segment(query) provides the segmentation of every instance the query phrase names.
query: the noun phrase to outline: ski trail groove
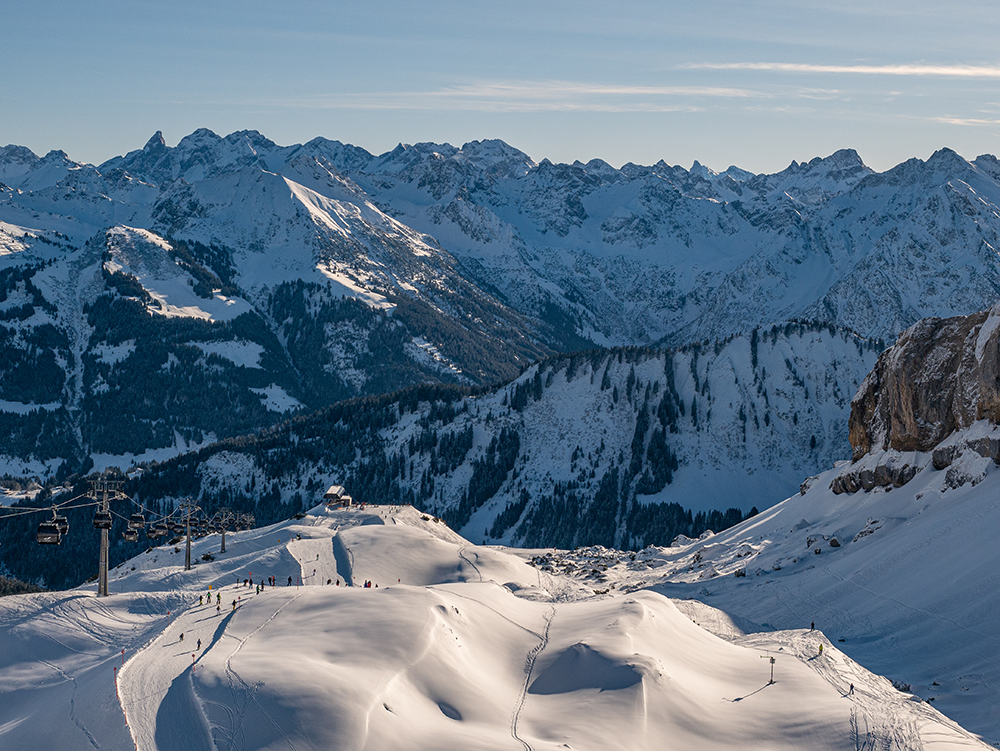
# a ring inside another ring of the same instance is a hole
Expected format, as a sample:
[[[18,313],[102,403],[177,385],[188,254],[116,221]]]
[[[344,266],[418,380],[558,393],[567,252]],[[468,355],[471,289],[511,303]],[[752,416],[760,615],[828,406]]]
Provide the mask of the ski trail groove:
[[[46,660],[39,660],[40,663],[46,665],[73,685],[70,701],[69,716],[74,724],[85,736],[93,748],[99,749],[100,745],[89,730],[83,724],[76,715],[75,708],[76,700],[76,696],[79,686],[75,679],[56,665]]]
[[[482,582],[484,581],[483,576],[481,571],[476,564],[465,555],[465,550],[470,546],[466,545],[459,549],[458,553],[459,557],[471,566],[476,572],[479,577],[479,581]]]
[[[531,746],[519,736],[517,728],[519,718],[525,702],[531,676],[535,662],[538,656],[548,646],[550,627],[555,614],[555,606],[551,606],[544,616],[545,626],[539,643],[527,653],[524,668],[525,675],[518,700],[512,712],[510,730],[512,737],[522,745],[525,751],[532,751]]]
[[[467,595],[463,595],[457,592],[451,590],[447,590],[449,596],[458,597],[475,603],[489,610],[504,620],[516,627],[539,639],[543,638],[543,635],[523,625],[518,623],[497,609],[479,600]],[[432,586],[427,589],[437,589]]]
[[[232,706],[234,711],[229,714],[233,719],[230,738],[233,742],[237,737],[241,741],[240,748],[246,748],[246,743],[243,728],[243,722],[245,714],[245,708],[252,702],[272,724],[288,745],[290,749],[295,749],[293,745],[279,726],[256,699],[256,695],[259,683],[247,684],[232,666],[232,660],[243,647],[281,613],[286,608],[302,594],[296,593],[269,617],[240,641],[236,648],[230,653],[226,660],[225,667],[233,700]],[[239,699],[241,693],[245,699],[241,703]],[[234,681],[239,681],[240,687],[236,686]],[[235,748],[235,743],[231,742],[230,747]]]

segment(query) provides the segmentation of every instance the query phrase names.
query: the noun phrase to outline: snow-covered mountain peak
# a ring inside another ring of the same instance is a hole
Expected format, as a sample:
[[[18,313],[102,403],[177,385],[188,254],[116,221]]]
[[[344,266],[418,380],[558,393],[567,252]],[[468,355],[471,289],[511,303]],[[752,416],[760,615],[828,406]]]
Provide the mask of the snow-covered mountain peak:
[[[413,144],[399,143],[393,150],[375,158],[368,169],[374,173],[398,174],[415,168],[427,162],[439,161],[452,156],[457,153],[458,149],[450,144],[439,144],[428,142]]]
[[[590,175],[598,177],[605,182],[614,182],[622,177],[622,173],[603,160],[595,158],[585,163],[578,160],[573,162],[572,167],[581,169]]]
[[[53,149],[40,158],[40,163],[45,164],[75,164],[70,161],[66,152],[60,149]]]
[[[363,148],[328,139],[321,137],[317,137],[300,146],[289,147],[288,160],[301,155],[321,157],[336,167],[340,171],[364,170],[373,159],[373,155]],[[277,153],[268,159],[274,171],[280,170],[280,166],[272,163],[272,159],[277,158]]]
[[[37,156],[31,149],[19,145],[9,144],[0,148],[0,164],[12,163],[31,164],[38,160]]]
[[[943,147],[934,152],[928,159],[926,163],[929,167],[941,170],[956,169],[965,169],[969,166],[969,162],[952,149],[947,147]]]
[[[456,155],[457,158],[462,158],[494,178],[514,178],[521,177],[536,166],[535,162],[525,153],[498,139],[488,139],[480,141],[472,141],[464,144]]]
[[[256,156],[265,154],[279,148],[274,142],[264,136],[258,130],[244,130],[231,133],[222,139],[227,143],[252,156]]]
[[[747,181],[748,187],[755,192],[769,196],[772,200],[784,196],[806,205],[818,205],[833,197],[847,192],[874,171],[865,165],[854,149],[842,149],[825,158],[816,157],[807,163],[792,162],[788,168],[773,175],[757,175]]]
[[[860,167],[866,166],[857,151],[852,148],[845,148],[837,151],[828,157],[819,160],[841,169]]]
[[[209,145],[214,146],[223,140],[223,138],[210,129],[202,127],[196,129],[181,139],[176,148],[182,151],[200,148]]]
[[[159,130],[154,133],[143,147],[142,151],[149,152],[166,148],[165,140],[161,131]]]
[[[0,149],[0,181],[11,187],[18,187],[23,176],[37,164],[40,159],[31,150],[22,146],[8,145]]]

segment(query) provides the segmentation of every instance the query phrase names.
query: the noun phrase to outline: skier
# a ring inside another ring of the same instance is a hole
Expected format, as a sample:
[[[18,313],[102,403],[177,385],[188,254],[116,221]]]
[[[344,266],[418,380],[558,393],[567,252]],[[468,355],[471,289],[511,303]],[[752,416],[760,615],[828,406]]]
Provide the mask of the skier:
[[[200,650],[201,648],[201,639],[199,638],[197,642],[197,649]]]
[[[288,578],[288,586],[291,586],[292,584],[292,578],[290,575]]]
[[[815,621],[811,622],[810,631],[814,630],[815,626]]]
[[[819,648],[818,652],[819,656],[822,656],[823,650],[823,646],[822,642],[819,646]]]
[[[217,593],[217,604],[220,605],[221,605],[221,593]]]
[[[232,610],[235,611],[236,607],[236,602],[235,598],[232,602]]]
[[[848,695],[853,695],[854,693],[854,685],[852,682],[849,687]]]
[[[181,642],[184,638],[184,635],[182,631],[179,638]]]
[[[200,595],[199,598],[199,605],[200,607],[203,603],[203,596]]]

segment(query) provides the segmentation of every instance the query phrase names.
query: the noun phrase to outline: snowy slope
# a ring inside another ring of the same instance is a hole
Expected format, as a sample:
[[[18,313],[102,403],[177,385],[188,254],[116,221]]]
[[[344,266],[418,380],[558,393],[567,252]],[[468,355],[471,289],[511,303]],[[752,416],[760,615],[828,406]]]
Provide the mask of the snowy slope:
[[[994,592],[999,565],[993,532],[1000,523],[1000,505],[996,500],[1000,480],[992,460],[969,450],[948,469],[935,470],[929,453],[895,457],[920,469],[913,480],[901,488],[834,494],[830,483],[850,466],[834,468],[808,481],[803,492],[722,533],[695,540],[680,540],[671,548],[647,548],[635,554],[581,550],[548,558],[542,565],[559,572],[572,562],[574,579],[614,591],[650,588],[673,597],[692,597],[735,618],[721,623],[707,611],[692,611],[692,617],[722,633],[808,629],[813,621],[826,640],[869,669],[889,677],[963,725],[993,741],[1000,740],[997,687],[1000,683],[1000,666],[994,656],[996,641],[994,624],[1000,616]],[[952,437],[954,443],[997,434],[995,428],[979,424]],[[599,560],[599,577],[586,575]],[[892,460],[880,452],[871,462]]]
[[[167,545],[156,548],[112,572],[112,596],[97,600],[88,586],[71,592],[13,596],[1,599],[0,737],[5,747],[138,749],[395,748],[399,749],[681,747],[779,749],[852,749],[871,746],[938,749],[986,747],[928,706],[913,703],[830,646],[820,659],[811,653],[818,638],[802,631],[770,634],[742,645],[703,630],[662,595],[649,591],[597,597],[568,578],[551,592],[537,586],[543,575],[503,550],[478,548],[407,507],[330,512],[319,506],[303,519],[229,536],[226,554],[219,554],[217,535],[194,542],[194,556],[211,551],[216,558],[183,572],[179,553]],[[272,576],[282,584],[258,594],[233,579]],[[344,582],[373,576],[376,565],[391,578],[368,590]],[[759,658],[764,649],[775,655],[775,684],[768,684],[769,664]],[[219,593],[221,604],[198,604],[198,596]]]
[[[411,502],[441,516],[469,539],[530,546],[599,544],[632,547],[669,543],[678,533],[698,534],[708,523],[690,516],[736,509],[732,524],[753,508],[766,509],[795,491],[804,478],[852,455],[846,432],[851,398],[878,357],[881,345],[829,327],[792,324],[753,332],[710,347],[692,347],[677,351],[603,350],[553,357],[529,368],[515,381],[488,392],[469,396],[453,390],[405,392],[377,401],[349,403],[278,428],[263,438],[221,444],[151,469],[134,486],[145,503],[177,500],[171,489],[182,487],[206,500],[240,497],[248,504],[261,503],[265,493],[295,506],[310,489],[346,481],[362,500],[384,503]]]
[[[556,307],[577,332],[600,344],[644,344],[661,338],[673,344],[717,338],[796,316],[832,320],[863,334],[889,339],[922,316],[969,313],[991,303],[1000,289],[996,253],[1000,194],[995,159],[987,155],[969,163],[945,148],[925,162],[916,159],[876,175],[849,149],[774,174],[745,177],[739,181],[659,163],[650,167],[627,165],[618,171],[603,163],[556,165],[544,161],[511,178],[501,179],[470,171],[461,148],[421,145],[380,156],[364,168],[347,173],[381,205],[395,209],[397,218],[432,235],[521,310],[539,315]]]

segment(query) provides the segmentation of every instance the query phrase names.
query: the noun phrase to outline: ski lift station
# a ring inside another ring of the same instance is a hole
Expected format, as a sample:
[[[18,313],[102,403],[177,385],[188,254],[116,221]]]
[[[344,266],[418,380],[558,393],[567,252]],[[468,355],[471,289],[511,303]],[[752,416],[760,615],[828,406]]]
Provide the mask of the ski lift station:
[[[323,497],[328,506],[339,506],[350,507],[353,502],[352,496],[348,495],[345,488],[340,485],[332,485],[326,492]]]

